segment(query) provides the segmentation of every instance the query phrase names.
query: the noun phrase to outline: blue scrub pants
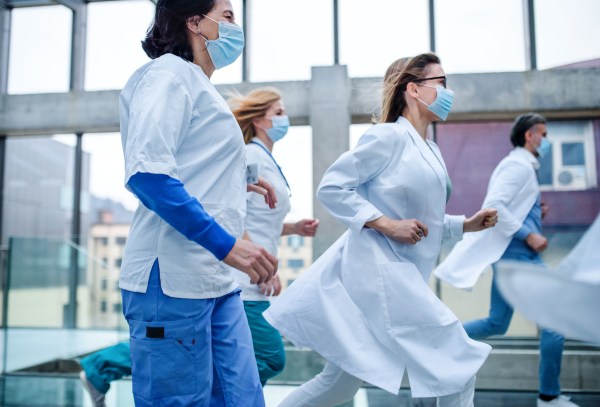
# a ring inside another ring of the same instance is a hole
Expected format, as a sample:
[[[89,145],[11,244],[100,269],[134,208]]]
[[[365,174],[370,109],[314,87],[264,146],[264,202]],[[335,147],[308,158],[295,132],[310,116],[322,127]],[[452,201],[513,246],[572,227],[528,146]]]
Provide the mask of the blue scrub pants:
[[[564,339],[564,335],[543,328],[540,339],[540,360],[539,371],[540,393],[549,396],[557,396],[561,393],[559,376],[560,376]],[[476,340],[486,338],[493,335],[502,335],[506,333],[513,315],[513,308],[505,301],[497,287],[495,269],[493,264],[494,275],[491,292],[491,306],[488,318],[474,320],[463,323],[463,327],[470,338]],[[501,259],[508,260],[518,260],[541,265],[545,265],[541,259],[519,255],[515,256],[505,256]]]
[[[252,340],[239,290],[218,298],[200,300],[175,298],[164,295],[161,289],[158,260],[151,270],[146,294],[122,290],[124,314],[129,324],[134,401],[137,407],[163,406],[232,407],[244,406],[261,407],[265,405],[252,345]]]
[[[285,364],[286,357],[283,343],[280,332],[270,325],[261,314],[269,308],[270,301],[244,301],[244,307],[252,335],[253,345],[261,383],[264,386],[269,379],[277,375],[283,371]]]
[[[80,362],[90,383],[101,393],[107,393],[110,387],[110,382],[121,379],[124,376],[131,375],[131,364],[130,347],[128,342],[124,342],[94,353],[81,360]]]

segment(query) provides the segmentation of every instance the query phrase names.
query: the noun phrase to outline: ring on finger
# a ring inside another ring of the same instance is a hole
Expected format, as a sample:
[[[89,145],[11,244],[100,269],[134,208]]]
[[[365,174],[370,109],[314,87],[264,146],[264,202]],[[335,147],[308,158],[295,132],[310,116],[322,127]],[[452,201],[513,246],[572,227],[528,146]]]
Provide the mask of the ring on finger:
[[[422,237],[424,232],[423,231],[420,227],[419,230],[417,234],[419,237]]]

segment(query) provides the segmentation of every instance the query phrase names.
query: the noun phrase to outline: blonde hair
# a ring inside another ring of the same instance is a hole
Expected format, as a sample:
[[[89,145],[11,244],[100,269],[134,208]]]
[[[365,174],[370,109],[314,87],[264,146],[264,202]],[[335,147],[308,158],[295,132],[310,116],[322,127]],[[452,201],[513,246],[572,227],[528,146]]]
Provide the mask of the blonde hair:
[[[252,91],[245,96],[239,95],[234,95],[227,101],[242,131],[244,138],[246,144],[250,143],[257,133],[253,124],[254,119],[260,118],[265,116],[267,110],[276,102],[282,98],[281,92],[277,89],[273,87],[263,87]]]
[[[382,108],[381,113],[377,121],[380,123],[387,123],[394,122],[401,116],[407,105],[404,93],[406,91],[408,83],[413,82],[418,79],[424,79],[429,64],[441,64],[440,58],[433,53],[426,53],[413,57],[401,58],[392,63],[386,72],[383,83],[382,102]]]

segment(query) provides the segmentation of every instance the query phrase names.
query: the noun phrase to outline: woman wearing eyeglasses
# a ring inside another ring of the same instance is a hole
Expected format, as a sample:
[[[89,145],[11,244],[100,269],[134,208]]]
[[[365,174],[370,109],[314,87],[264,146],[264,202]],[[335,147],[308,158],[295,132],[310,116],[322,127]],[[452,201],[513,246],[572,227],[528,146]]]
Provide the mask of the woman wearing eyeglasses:
[[[475,375],[491,350],[488,345],[469,339],[460,322],[427,286],[443,239],[461,239],[464,232],[478,231],[495,225],[497,218],[495,209],[483,209],[471,218],[446,215],[445,208],[451,193],[451,184],[438,146],[426,139],[427,127],[436,120],[445,120],[452,105],[453,93],[446,85],[445,73],[436,54],[424,54],[397,61],[389,68],[384,79],[382,111],[379,122],[363,135],[355,148],[341,156],[325,173],[316,197],[340,221],[350,229],[265,312],[265,318],[298,347],[310,347],[328,360],[323,372],[291,393],[280,406],[334,406],[350,400],[365,381],[395,394],[399,391],[404,369],[408,371],[413,398],[438,397],[438,407],[468,407],[473,405]]]

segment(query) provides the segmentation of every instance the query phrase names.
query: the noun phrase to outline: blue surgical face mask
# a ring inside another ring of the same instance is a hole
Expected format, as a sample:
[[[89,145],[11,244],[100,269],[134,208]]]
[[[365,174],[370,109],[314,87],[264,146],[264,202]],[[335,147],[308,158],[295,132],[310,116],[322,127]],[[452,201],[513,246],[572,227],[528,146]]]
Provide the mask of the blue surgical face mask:
[[[551,147],[551,143],[548,141],[546,137],[542,137],[541,140],[540,145],[536,150],[540,158],[542,158],[547,155],[550,151]]]
[[[218,33],[219,37],[215,40],[209,40],[201,34],[198,34],[205,39],[208,52],[216,69],[220,69],[233,63],[242,53],[244,46],[244,34],[242,28],[232,23],[221,21],[217,22],[217,21],[205,15],[203,16],[220,25],[219,26]]]
[[[266,119],[272,120],[272,128],[265,130],[270,139],[274,142],[276,142],[280,140],[287,134],[290,124],[288,116],[275,116]]]
[[[430,111],[431,111],[442,120],[445,121],[451,109],[453,98],[454,92],[445,88],[440,85],[436,85],[435,88],[437,90],[437,94],[436,98],[433,103],[429,105],[420,99],[417,99],[427,106]],[[419,85],[434,88],[433,86],[425,85]]]

